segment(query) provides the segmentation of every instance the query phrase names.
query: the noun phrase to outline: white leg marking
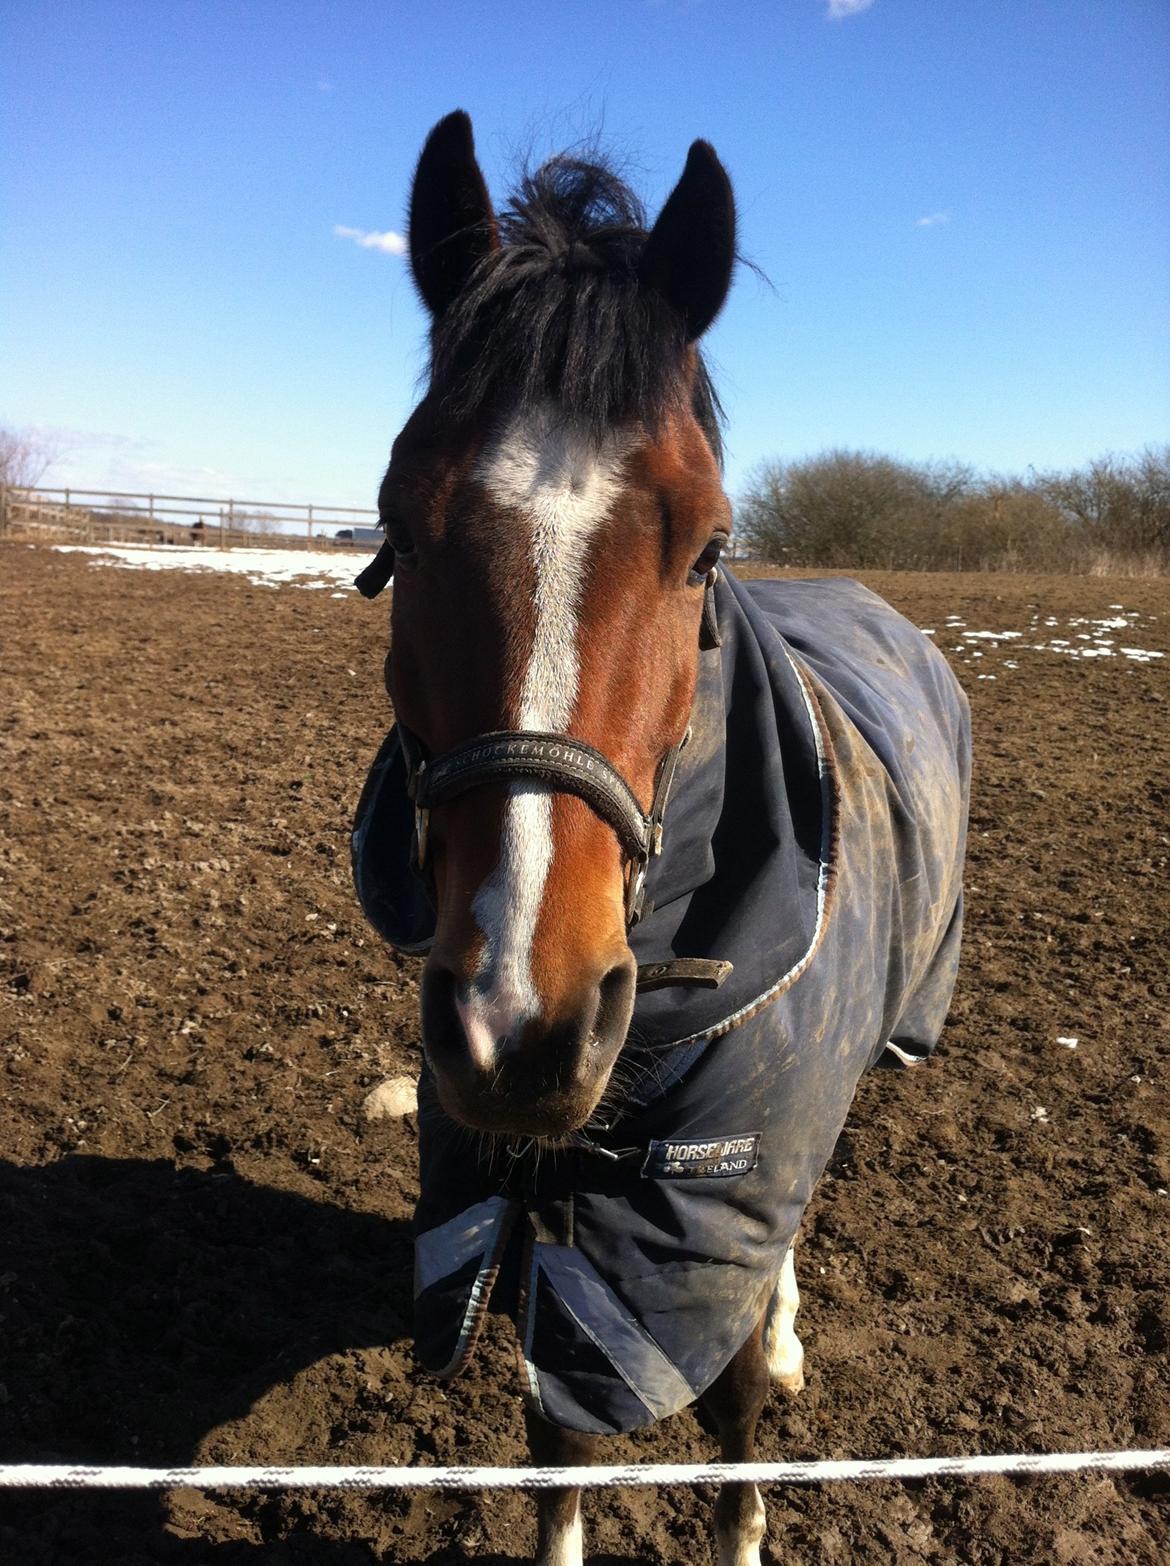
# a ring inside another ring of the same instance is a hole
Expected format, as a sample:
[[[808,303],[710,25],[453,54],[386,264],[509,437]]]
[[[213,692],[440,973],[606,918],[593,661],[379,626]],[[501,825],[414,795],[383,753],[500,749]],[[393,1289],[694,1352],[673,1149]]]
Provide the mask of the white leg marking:
[[[717,1528],[716,1537],[717,1566],[761,1566],[760,1547],[766,1528],[766,1518],[765,1509],[757,1488],[753,1485],[751,1489],[754,1502],[752,1514],[741,1529],[725,1533]]]
[[[800,1392],[804,1385],[803,1364],[804,1354],[802,1345],[794,1330],[794,1321],[800,1304],[794,1264],[794,1247],[790,1247],[786,1253],[775,1293],[768,1307],[764,1339],[764,1349],[773,1382],[793,1394]]]
[[[583,1566],[583,1528],[579,1498],[573,1516],[563,1527],[558,1527],[549,1539],[548,1546],[538,1566]]]
[[[567,731],[578,691],[577,619],[583,559],[592,537],[611,510],[622,489],[622,467],[634,441],[628,433],[613,433],[598,447],[586,427],[547,408],[514,420],[481,456],[475,473],[494,502],[520,514],[529,530],[535,577],[535,630],[514,724],[517,730]],[[518,1030],[542,1009],[531,975],[531,952],[544,889],[552,858],[552,798],[548,792],[529,784],[511,784],[505,811],[498,865],[476,894],[471,910],[486,939],[475,986],[459,1007],[474,1051],[492,1056],[496,1041]]]

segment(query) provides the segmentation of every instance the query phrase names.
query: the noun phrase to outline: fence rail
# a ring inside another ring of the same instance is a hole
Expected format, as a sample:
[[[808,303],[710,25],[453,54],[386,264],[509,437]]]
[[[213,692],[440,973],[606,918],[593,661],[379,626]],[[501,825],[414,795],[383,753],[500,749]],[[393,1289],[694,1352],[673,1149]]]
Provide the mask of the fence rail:
[[[224,1466],[151,1468],[114,1465],[0,1465],[0,1488],[163,1490],[177,1488],[262,1490],[311,1489],[371,1490],[396,1488],[459,1491],[491,1489],[539,1489],[573,1487],[631,1487],[712,1484],[735,1482],[802,1484],[832,1482],[889,1481],[986,1475],[1037,1474],[1154,1469],[1170,1466],[1170,1449],[1133,1450],[858,1460],[689,1464],[635,1464],[557,1467]]]
[[[5,485],[0,486],[0,536],[157,546],[196,545],[219,548],[248,547],[315,548],[369,546],[378,521],[375,509],[331,505],[59,487],[29,487]]]

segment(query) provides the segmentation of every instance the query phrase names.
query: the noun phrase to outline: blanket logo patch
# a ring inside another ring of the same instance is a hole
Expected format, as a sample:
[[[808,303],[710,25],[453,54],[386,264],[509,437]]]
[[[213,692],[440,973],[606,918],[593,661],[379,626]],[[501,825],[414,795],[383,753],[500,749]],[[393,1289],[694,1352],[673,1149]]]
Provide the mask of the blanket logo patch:
[[[651,1140],[641,1173],[644,1179],[726,1178],[740,1176],[753,1170],[758,1162],[760,1133],[708,1139]]]

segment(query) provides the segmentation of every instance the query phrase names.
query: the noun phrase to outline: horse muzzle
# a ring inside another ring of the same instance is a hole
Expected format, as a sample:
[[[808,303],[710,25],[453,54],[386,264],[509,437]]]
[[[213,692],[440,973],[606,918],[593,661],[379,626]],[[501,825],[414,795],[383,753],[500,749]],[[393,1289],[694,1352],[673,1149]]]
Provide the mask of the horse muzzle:
[[[474,1129],[513,1135],[555,1137],[576,1131],[590,1118],[607,1085],[614,1063],[625,1041],[633,1009],[637,971],[630,954],[578,988],[574,1002],[556,1018],[523,1015],[494,997],[486,997],[439,962],[428,962],[422,985],[423,1043],[442,1107],[454,1119]]]

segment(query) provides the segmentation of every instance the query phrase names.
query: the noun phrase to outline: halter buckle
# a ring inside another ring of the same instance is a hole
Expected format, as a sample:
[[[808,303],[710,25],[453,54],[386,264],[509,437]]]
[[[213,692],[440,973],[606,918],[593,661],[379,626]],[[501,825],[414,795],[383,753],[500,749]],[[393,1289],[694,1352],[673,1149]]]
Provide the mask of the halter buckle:
[[[415,861],[417,868],[422,869],[426,862],[430,811],[416,807],[414,817]]]
[[[422,870],[426,862],[428,844],[430,809],[416,804],[414,811],[414,855],[416,868]],[[425,759],[420,761],[417,767],[412,773],[410,781],[410,791],[417,801],[421,783],[427,764]]]
[[[638,922],[642,914],[644,903],[645,886],[647,871],[647,861],[643,859],[631,863],[630,873],[626,884],[625,915],[628,929],[632,929]]]

